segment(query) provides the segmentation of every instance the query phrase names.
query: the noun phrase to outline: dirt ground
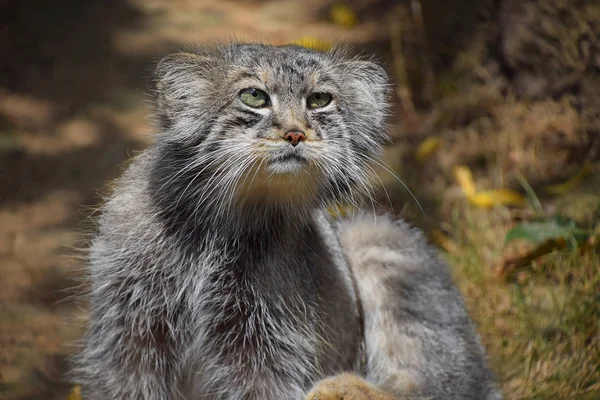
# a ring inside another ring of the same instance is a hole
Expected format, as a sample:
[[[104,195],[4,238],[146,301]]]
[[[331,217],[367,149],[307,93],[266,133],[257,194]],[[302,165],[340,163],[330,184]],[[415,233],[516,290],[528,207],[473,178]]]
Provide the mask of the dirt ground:
[[[147,143],[151,132],[147,116],[152,67],[164,54],[184,46],[227,40],[259,40],[279,44],[309,36],[356,42],[375,40],[378,33],[375,22],[365,23],[352,30],[334,26],[318,15],[323,2],[299,1],[239,1],[143,0],[127,2],[61,0],[57,2],[25,1],[0,3],[0,186],[0,382],[0,396],[23,399],[64,399],[71,384],[64,382],[72,342],[81,334],[81,319],[86,314],[74,299],[79,281],[77,249],[85,245],[82,232],[89,230],[88,214],[99,203],[104,186],[121,172],[121,163]]]
[[[233,38],[281,44],[306,37],[325,38],[333,42],[346,42],[374,53],[387,61],[392,59],[388,25],[381,23],[390,11],[390,1],[366,1],[357,24],[331,23],[327,9],[333,2],[318,0],[261,1],[257,0],[106,0],[86,1],[0,0],[0,398],[20,399],[65,399],[72,384],[65,378],[73,343],[81,334],[85,311],[76,299],[81,276],[78,249],[85,247],[85,233],[93,228],[89,216],[99,204],[109,182],[122,172],[123,163],[151,140],[148,102],[154,64],[166,53],[188,45],[211,43]],[[448,142],[457,148],[417,174],[407,177],[407,184],[418,187],[417,194],[430,218],[421,225],[428,227],[439,214],[452,214],[443,208],[456,204],[457,188],[448,193],[453,200],[445,206],[431,188],[453,179],[449,171],[458,157],[468,161],[476,175],[495,160],[464,153],[464,143],[473,140],[475,127],[458,134]],[[573,160],[591,141],[576,138],[568,126],[573,115],[552,103],[540,107],[540,114],[556,118],[547,123],[560,130],[558,147],[570,149],[565,164],[547,163],[557,170],[527,163],[528,156],[516,149],[513,155],[523,171],[536,170],[539,184],[555,178],[563,171],[573,171]],[[531,113],[518,104],[501,102],[492,94],[481,93],[465,113],[449,111],[457,120],[444,122],[446,132],[484,117],[493,122],[517,116],[526,122]],[[388,177],[383,179],[398,214],[415,215],[401,204],[412,201],[403,188]],[[393,128],[396,142],[413,147],[423,135],[423,131]],[[478,174],[484,184],[496,184],[503,178]],[[401,101],[396,110],[404,116],[411,114]],[[483,139],[475,146],[480,153],[487,143]],[[485,299],[485,293],[469,292],[466,285],[468,294]],[[483,110],[482,100],[494,113]],[[511,377],[503,373],[501,377],[508,383]],[[556,142],[543,143],[539,146],[555,146]]]

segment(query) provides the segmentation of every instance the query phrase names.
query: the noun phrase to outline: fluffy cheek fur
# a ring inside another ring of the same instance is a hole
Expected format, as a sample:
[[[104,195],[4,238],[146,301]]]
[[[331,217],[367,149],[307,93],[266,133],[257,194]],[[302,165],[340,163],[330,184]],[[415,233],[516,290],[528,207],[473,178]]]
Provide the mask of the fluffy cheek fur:
[[[374,172],[370,165],[370,161],[380,151],[380,140],[373,138],[370,130],[365,128],[357,129],[358,123],[353,121],[348,115],[344,116],[342,112],[327,117],[328,121],[319,123],[322,130],[323,145],[318,157],[323,165],[324,177],[321,187],[321,197],[330,202],[348,203],[358,205],[362,196],[370,194],[371,182]]]
[[[323,139],[325,149],[323,153],[327,166],[327,172],[322,196],[330,201],[351,203],[356,204],[362,195],[369,195],[371,186],[370,180],[375,173],[369,164],[375,162],[383,144],[387,139],[385,120],[389,106],[388,100],[389,92],[385,70],[373,63],[362,61],[352,61],[337,65],[334,72],[329,72],[333,76],[346,76],[345,82],[338,82],[339,91],[334,109],[329,113],[317,113],[313,114],[314,123]]]
[[[281,144],[271,138],[266,138],[264,133],[272,130],[265,120],[258,121],[254,124],[231,125],[231,119],[238,118],[234,115],[217,121],[216,126],[202,145],[203,150],[198,152],[198,164],[208,164],[205,173],[213,179],[204,180],[207,190],[212,191],[215,196],[226,198],[233,201],[235,206],[250,208],[261,206],[293,207],[298,206],[314,206],[317,200],[320,186],[323,180],[323,172],[314,161],[293,173],[275,173],[269,169],[269,164],[274,157],[283,152],[288,144],[280,139]],[[306,155],[315,151],[305,151]]]
[[[222,91],[219,85],[209,85],[209,81],[227,81],[224,77],[212,76],[210,80],[204,79],[207,73],[216,74],[215,69],[206,68],[210,61],[203,57],[186,55],[176,63],[170,59],[163,61],[164,66],[174,63],[163,75],[158,88],[163,93],[158,102],[163,113],[159,115],[165,129],[162,138],[168,141],[179,142],[181,146],[198,146],[198,156],[184,167],[188,176],[195,176],[184,189],[181,198],[192,195],[198,200],[189,203],[227,202],[230,209],[232,200],[245,205],[256,205],[261,203],[290,206],[337,202],[358,203],[361,196],[369,193],[371,170],[369,163],[378,152],[386,137],[384,122],[387,106],[386,74],[381,68],[371,62],[353,61],[321,65],[325,74],[344,77],[344,82],[334,82],[339,91],[334,106],[325,112],[309,112],[307,117],[319,140],[306,146],[303,151],[311,162],[295,174],[275,174],[267,168],[268,160],[280,150],[274,142],[280,139],[274,132],[278,115],[252,112],[236,103],[236,97]],[[197,121],[205,121],[202,127]]]

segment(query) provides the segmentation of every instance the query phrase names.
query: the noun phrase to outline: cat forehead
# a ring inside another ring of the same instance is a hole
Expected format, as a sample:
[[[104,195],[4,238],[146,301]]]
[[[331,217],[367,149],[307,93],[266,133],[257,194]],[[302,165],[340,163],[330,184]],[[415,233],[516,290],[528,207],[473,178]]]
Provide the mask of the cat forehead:
[[[328,55],[324,53],[320,53],[300,46],[294,45],[277,46],[263,45],[249,44],[230,46],[227,56],[229,62],[235,66],[279,73],[305,73],[314,72],[327,67],[329,63]]]
[[[298,91],[302,92],[320,84],[327,84],[335,86],[335,72],[330,66],[331,62],[326,54],[317,52],[298,46],[277,46],[255,45],[244,45],[232,49],[228,56],[231,68],[230,72],[233,79],[240,80],[247,78],[253,78],[263,83],[265,87],[271,90],[294,93]]]

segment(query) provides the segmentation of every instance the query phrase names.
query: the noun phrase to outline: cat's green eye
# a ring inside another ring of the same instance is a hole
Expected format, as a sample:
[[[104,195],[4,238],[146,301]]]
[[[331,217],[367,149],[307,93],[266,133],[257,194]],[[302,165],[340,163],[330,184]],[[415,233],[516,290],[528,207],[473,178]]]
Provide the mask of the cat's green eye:
[[[249,106],[254,108],[258,108],[265,107],[269,105],[269,96],[263,91],[259,89],[253,88],[247,88],[240,91],[239,96],[240,100],[245,104]]]
[[[332,98],[330,94],[328,93],[320,93],[316,92],[318,93],[313,93],[308,96],[307,99],[307,103],[308,107],[312,109],[316,108],[320,108],[324,107],[330,103]]]

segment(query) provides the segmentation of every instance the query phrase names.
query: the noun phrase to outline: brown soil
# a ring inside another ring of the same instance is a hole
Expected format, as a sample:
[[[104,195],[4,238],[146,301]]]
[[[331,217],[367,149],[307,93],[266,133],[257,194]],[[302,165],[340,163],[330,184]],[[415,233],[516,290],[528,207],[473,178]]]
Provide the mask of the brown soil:
[[[51,2],[36,0],[10,1],[0,1],[0,182],[0,384],[0,396],[22,399],[64,399],[70,385],[64,378],[73,343],[82,332],[80,319],[86,315],[74,299],[80,280],[78,249],[85,246],[83,233],[91,228],[88,217],[101,200],[100,192],[120,173],[122,163],[150,140],[147,100],[151,86],[152,66],[166,53],[183,46],[227,40],[258,40],[279,44],[305,36],[326,37],[334,41],[366,42],[377,37],[376,23],[365,23],[352,30],[334,26],[321,18],[324,1],[196,1],[186,0],[90,1],[62,0]]]

